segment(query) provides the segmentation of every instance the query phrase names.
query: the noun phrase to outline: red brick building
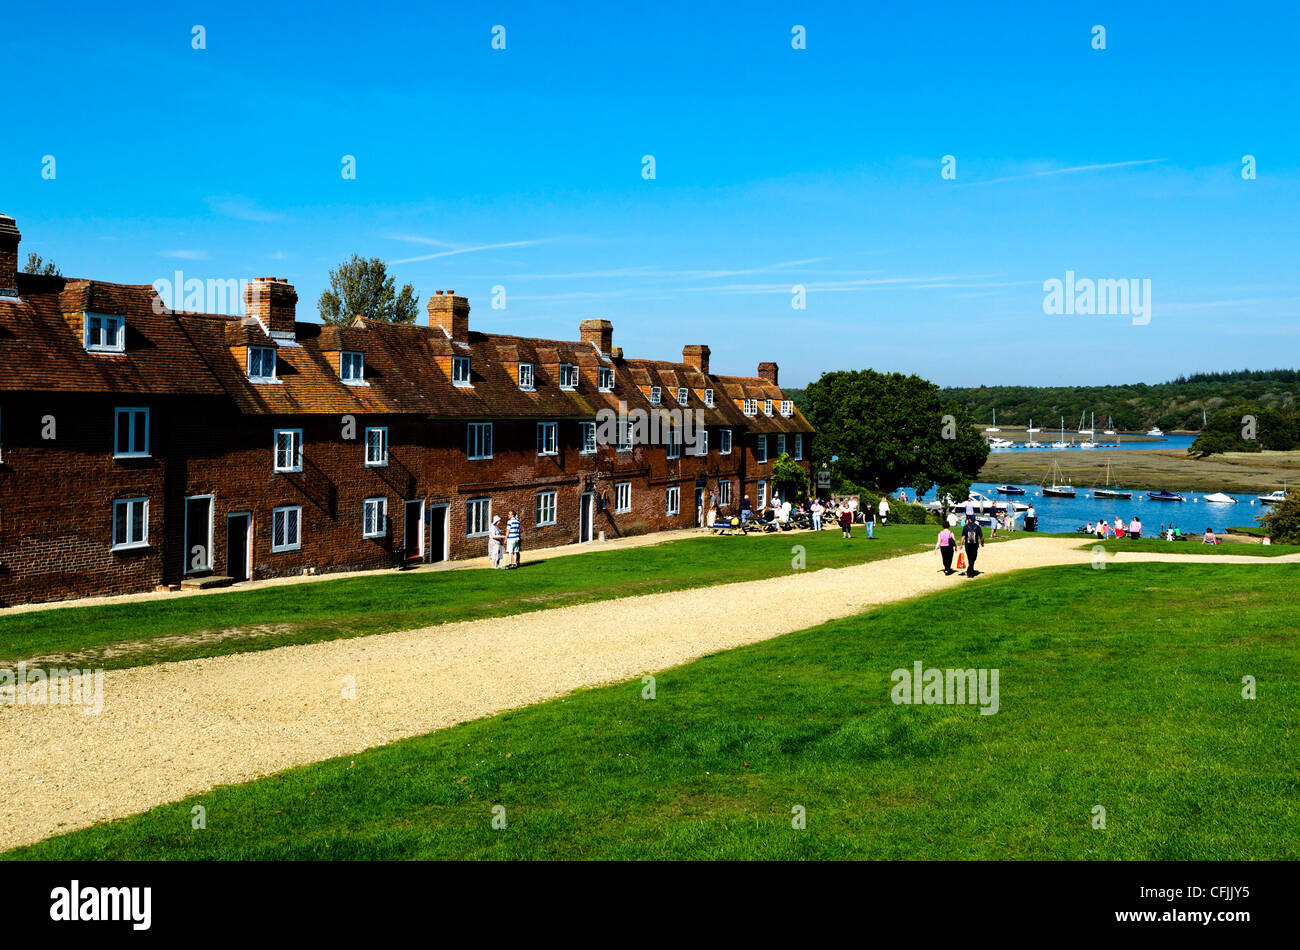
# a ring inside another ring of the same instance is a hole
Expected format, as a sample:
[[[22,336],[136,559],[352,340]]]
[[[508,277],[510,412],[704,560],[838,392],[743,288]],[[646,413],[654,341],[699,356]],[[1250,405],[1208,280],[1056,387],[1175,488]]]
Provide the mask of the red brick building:
[[[264,277],[247,285],[244,317],[165,309],[153,288],[18,273],[19,232],[12,219],[0,215],[0,605],[139,591],[215,575],[238,580],[483,556],[491,515],[519,512],[525,550],[694,525],[703,502],[715,493],[723,510],[735,512],[746,492],[757,504],[766,493],[771,463],[783,450],[802,462],[809,455],[811,427],[779,389],[776,363],[761,363],[754,378],[712,374],[708,346],[686,346],[680,363],[625,358],[606,320],[582,320],[576,342],[535,339],[471,331],[467,298],[439,291],[429,299],[427,324],[395,325],[359,319],[344,327],[296,321],[296,291],[284,281]],[[648,442],[634,429],[605,440],[602,411],[637,418],[699,411],[708,439],[693,446],[666,434]]]

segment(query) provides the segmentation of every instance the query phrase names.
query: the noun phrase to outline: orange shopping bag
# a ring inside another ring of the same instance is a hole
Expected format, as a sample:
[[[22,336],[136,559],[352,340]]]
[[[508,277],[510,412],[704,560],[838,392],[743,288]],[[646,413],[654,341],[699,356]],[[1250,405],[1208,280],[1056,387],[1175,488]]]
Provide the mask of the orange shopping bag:
[[[956,569],[961,570],[965,569],[966,565],[965,563],[964,552],[959,552],[957,558]]]

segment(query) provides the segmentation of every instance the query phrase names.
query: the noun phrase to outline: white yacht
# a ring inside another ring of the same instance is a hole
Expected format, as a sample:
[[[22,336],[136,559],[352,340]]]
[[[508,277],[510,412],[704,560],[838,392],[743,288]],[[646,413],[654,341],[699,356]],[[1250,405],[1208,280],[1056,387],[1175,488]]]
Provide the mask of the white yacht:
[[[1164,435],[1163,431],[1158,427],[1153,427],[1147,431],[1146,435],[1154,437],[1163,437]]]

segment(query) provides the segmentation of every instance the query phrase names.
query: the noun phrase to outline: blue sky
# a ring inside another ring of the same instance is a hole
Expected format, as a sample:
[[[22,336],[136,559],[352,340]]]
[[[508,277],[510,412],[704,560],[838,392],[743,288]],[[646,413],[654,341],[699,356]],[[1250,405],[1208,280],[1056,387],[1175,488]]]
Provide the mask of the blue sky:
[[[2,47],[12,89],[0,144],[0,211],[17,217],[26,249],[56,260],[67,275],[145,284],[178,270],[197,278],[285,276],[299,288],[299,318],[312,318],[330,268],[354,253],[380,257],[425,300],[437,288],[469,295],[475,329],[572,339],[581,318],[607,317],[629,355],[677,359],[684,343],[710,344],[716,372],[752,373],[759,360],[777,360],[784,384],[803,384],[829,369],[866,367],[919,373],[944,385],[1151,383],[1196,370],[1295,365],[1300,326],[1296,223],[1300,218],[1300,139],[1294,50],[1300,18],[1293,4],[1103,3],[754,4],[322,3],[27,4],[7,10]],[[1043,314],[1044,280],[1076,276],[1152,280],[1152,321],[1140,327],[1124,316]],[[956,181],[940,177],[942,156],[956,157]],[[793,285],[807,287],[806,310],[791,308]],[[493,25],[506,27],[506,50],[491,49]],[[1241,178],[1245,154],[1256,156],[1258,179]],[[790,48],[794,25],[806,27],[807,49]],[[206,28],[206,50],[190,48],[194,24]],[[343,155],[356,156],[356,180],[341,177]],[[1091,48],[1095,24],[1106,26],[1106,50]],[[491,309],[493,286],[506,288],[506,309]],[[55,156],[56,178],[41,178],[43,156]],[[641,178],[645,154],[655,156],[656,179]]]

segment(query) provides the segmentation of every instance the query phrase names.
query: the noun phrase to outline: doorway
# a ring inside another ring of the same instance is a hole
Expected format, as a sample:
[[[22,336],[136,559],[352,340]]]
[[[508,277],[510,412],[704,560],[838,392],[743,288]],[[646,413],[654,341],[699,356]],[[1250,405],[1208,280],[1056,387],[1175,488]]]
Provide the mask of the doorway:
[[[235,581],[245,581],[250,579],[251,548],[251,513],[238,513],[227,515],[226,546],[226,567],[225,574]]]
[[[448,516],[449,507],[446,503],[429,506],[429,555],[427,560],[431,562],[438,562],[445,561],[448,556],[449,537]]]
[[[404,534],[403,538],[405,562],[409,564],[423,560],[424,548],[423,528],[424,524],[424,500],[410,500],[405,502],[404,509]]]
[[[696,527],[700,527],[704,525],[707,513],[704,508],[704,499],[705,489],[698,486],[695,490]]]
[[[591,542],[593,535],[594,509],[594,492],[583,492],[580,497],[580,532],[579,543]]]
[[[184,574],[189,575],[210,572],[213,566],[212,541],[213,525],[213,494],[185,497],[184,524]]]

